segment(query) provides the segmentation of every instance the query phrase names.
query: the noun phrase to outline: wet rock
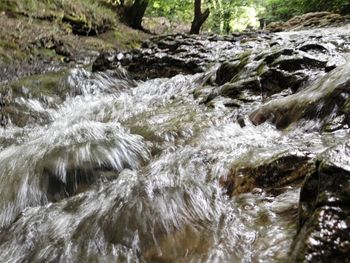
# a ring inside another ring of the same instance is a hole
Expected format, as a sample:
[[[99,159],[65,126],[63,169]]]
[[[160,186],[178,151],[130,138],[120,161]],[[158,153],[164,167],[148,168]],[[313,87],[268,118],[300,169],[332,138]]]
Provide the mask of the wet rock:
[[[141,49],[136,49],[129,52],[102,54],[93,65],[93,71],[102,71],[120,66],[124,67],[133,78],[143,80],[162,77],[172,77],[178,74],[193,74],[203,72],[216,63],[220,63],[212,84],[220,86],[230,83],[234,83],[252,78],[260,78],[261,86],[266,97],[286,89],[298,90],[304,83],[317,77],[341,64],[339,59],[334,51],[340,44],[329,44],[329,39],[315,39],[319,36],[307,36],[304,40],[292,37],[287,42],[284,38],[262,33],[241,33],[228,36],[218,36],[208,35],[194,36],[179,34],[155,37],[143,43]],[[261,93],[261,89],[257,89],[254,85],[248,85],[247,89],[253,88],[253,92]],[[269,43],[274,41],[280,44],[269,50]],[[344,43],[341,37],[335,43]],[[221,95],[218,90],[216,94]],[[311,74],[312,79],[308,78]]]
[[[325,72],[329,72],[336,68],[337,66],[334,64],[330,64],[326,66],[325,71]]]
[[[324,46],[320,44],[316,43],[306,43],[299,47],[299,49],[306,52],[311,51],[318,51],[326,53],[329,52],[327,48]]]
[[[312,72],[313,79],[317,76],[323,75],[329,66],[328,60],[332,56],[324,56],[325,60],[318,59],[315,54],[311,55],[301,50],[288,48],[276,48],[272,50],[264,52],[244,52],[232,60],[222,63],[216,72],[216,78],[215,83],[220,86],[215,88],[210,96],[212,100],[216,96],[222,96],[237,99],[243,99],[254,100],[253,96],[260,96],[265,98],[281,92],[285,90],[289,90],[295,92],[303,87],[308,83],[310,72]],[[245,96],[241,95],[246,92]]]
[[[249,78],[232,83],[228,83],[222,86],[219,90],[219,94],[226,97],[235,98],[240,98],[242,95],[243,91],[248,90],[260,94],[262,93],[260,82],[258,78],[256,77],[253,77]]]
[[[241,116],[237,116],[237,123],[241,126],[239,127],[244,128],[246,126],[244,118]]]
[[[277,68],[288,71],[295,71],[304,69],[321,68],[325,68],[327,64],[327,61],[323,61],[313,57],[305,55],[301,56],[296,55],[294,56],[289,56],[283,57],[283,56],[273,62],[271,66],[277,67]]]
[[[293,262],[350,262],[350,204],[350,140],[326,152],[322,157],[317,171],[308,176],[303,185],[300,196],[299,213],[299,232],[295,239],[291,252]]]
[[[92,71],[95,72],[104,71],[117,68],[117,65],[114,63],[113,62],[115,58],[115,54],[111,52],[102,52],[96,59],[93,64],[92,67]]]
[[[280,129],[284,129],[293,124],[307,124],[309,129],[326,129],[329,124],[338,116],[346,116],[349,114],[350,82],[349,73],[350,69],[349,65],[345,65],[336,71],[333,71],[329,73],[313,85],[299,92],[288,97],[272,101],[264,105],[257,110],[250,114],[250,120],[256,125],[269,121],[275,125]],[[343,126],[348,125],[346,117],[338,125]],[[314,120],[311,123],[306,120]]]
[[[1,114],[0,119],[0,125],[1,127],[5,127],[7,126],[9,122],[9,118],[8,115]]]
[[[350,245],[349,234],[350,226],[349,222],[350,218],[350,209],[348,208],[326,206],[321,208],[316,209],[299,234],[297,239],[300,239],[294,247],[295,252],[291,256],[293,262],[329,262],[344,263],[349,262],[350,252]]]
[[[229,82],[237,75],[244,65],[245,64],[244,61],[235,61],[231,63],[227,62],[226,62],[221,65],[217,71],[216,76],[216,80],[215,80],[218,85],[222,85],[228,82]]]
[[[211,63],[216,62],[219,54],[223,59],[233,53],[236,41],[235,36],[227,37],[209,36],[203,35],[197,36],[181,34],[170,35],[155,37],[148,41],[142,43],[142,49],[136,49],[130,52],[121,53],[119,58],[117,55],[113,60],[99,58],[94,64],[93,68],[110,68],[112,64],[117,64],[125,67],[134,78],[142,80],[163,77],[171,77],[180,74],[193,74],[205,71]],[[223,46],[219,51],[219,47]]]
[[[226,178],[221,178],[221,185],[226,189],[229,195],[237,195],[243,193],[250,192],[255,188],[261,188],[273,191],[274,188],[282,187],[294,183],[299,180],[299,181],[307,175],[313,172],[315,168],[314,164],[307,155],[301,154],[295,154],[281,153],[267,159],[254,160],[250,159],[245,161],[241,161],[232,165],[230,175]]]
[[[294,92],[298,90],[309,78],[305,72],[301,71],[297,71],[293,73],[286,71],[278,69],[271,69],[263,74],[261,77],[261,88],[265,94],[269,95],[269,96],[280,92],[284,89],[290,89]]]
[[[275,60],[283,55],[285,56],[289,56],[293,54],[294,52],[294,50],[292,49],[287,49],[283,48],[281,49],[273,50],[272,52],[265,54],[267,53],[262,53],[261,55],[256,57],[255,60],[259,60],[263,58],[265,63],[269,64],[273,63]]]

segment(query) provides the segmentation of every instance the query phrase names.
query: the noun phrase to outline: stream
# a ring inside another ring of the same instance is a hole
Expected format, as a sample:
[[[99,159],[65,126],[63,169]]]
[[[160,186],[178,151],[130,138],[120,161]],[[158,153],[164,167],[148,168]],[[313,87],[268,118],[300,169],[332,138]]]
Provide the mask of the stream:
[[[267,262],[285,262],[302,257],[305,262],[317,262],[317,255],[302,250],[298,244],[301,223],[300,195],[305,177],[312,177],[327,154],[335,147],[345,146],[336,154],[332,163],[342,170],[347,183],[350,169],[349,115],[350,75],[348,55],[350,51],[349,27],[285,33],[229,36],[225,37],[173,35],[152,40],[136,51],[115,54],[107,68],[92,71],[86,67],[78,67],[65,71],[30,77],[8,86],[6,92],[1,94],[0,163],[0,262]],[[347,203],[342,211],[345,225],[338,225],[346,233],[336,242],[344,255],[350,255],[349,216]],[[342,183],[335,187],[344,187],[344,203],[349,199],[349,185]],[[308,166],[313,172],[293,174],[300,166]],[[286,159],[288,168],[278,165]],[[321,100],[330,94],[332,99]],[[173,70],[174,61],[179,64]],[[311,104],[312,109],[303,109]]]

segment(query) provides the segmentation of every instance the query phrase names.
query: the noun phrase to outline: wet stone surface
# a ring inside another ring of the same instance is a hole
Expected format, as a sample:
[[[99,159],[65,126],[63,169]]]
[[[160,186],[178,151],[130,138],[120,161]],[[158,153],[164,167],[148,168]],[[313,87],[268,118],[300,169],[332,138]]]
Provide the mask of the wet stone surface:
[[[249,49],[249,46],[240,46],[239,44],[242,39],[253,41],[261,41],[269,37],[265,32],[260,34],[255,34],[224,36],[208,35],[196,36],[181,34],[162,36],[153,38],[147,42],[143,43],[142,48],[130,52],[124,53],[101,54],[93,66],[93,70],[97,71],[109,68],[114,68],[120,65],[126,68],[133,77],[143,80],[161,77],[171,77],[181,73],[186,74],[193,74],[206,71],[212,64],[225,60],[244,49]]]
[[[346,60],[347,44],[350,40],[347,36],[340,34],[333,33],[333,38],[324,37],[317,32],[314,34],[307,34],[302,38],[298,38],[296,33],[281,33],[281,35],[273,35],[269,41],[264,40],[262,43],[269,43],[269,48],[258,42],[257,46],[245,47],[244,51],[232,57],[225,62],[220,64],[216,72],[215,77],[208,82],[208,86],[211,86],[212,92],[205,91],[202,96],[198,95],[200,91],[196,94],[203,98],[203,102],[208,103],[213,99],[217,97],[227,97],[244,101],[251,100],[256,100],[256,96],[259,96],[261,100],[266,101],[273,95],[283,92],[291,93],[295,93],[303,89],[328,72],[344,64]],[[339,39],[338,43],[332,40]]]
[[[227,190],[229,195],[236,195],[252,191],[256,188],[260,188],[268,191],[279,188],[297,183],[309,174],[311,174],[315,171],[316,167],[310,157],[302,153],[297,154],[287,153],[284,153],[271,157],[266,160],[254,160],[254,162],[241,162],[232,165],[231,172],[228,178],[222,178],[221,183]]]
[[[275,125],[280,129],[285,129],[292,125],[302,125],[307,128],[320,130],[325,129],[339,129],[342,127],[349,127],[348,118],[344,117],[349,115],[350,82],[349,73],[349,63],[334,70],[312,85],[296,94],[269,102],[250,114],[250,120],[256,125],[269,121]],[[311,123],[307,121],[313,121],[311,127],[307,127]]]
[[[322,156],[322,160],[319,166],[318,171],[307,177],[302,188],[300,197],[299,214],[300,230],[294,242],[292,255],[294,260],[300,262],[349,262],[350,250],[350,235],[349,237],[350,223],[350,160],[349,156],[350,148],[349,140],[348,141],[328,151]]]

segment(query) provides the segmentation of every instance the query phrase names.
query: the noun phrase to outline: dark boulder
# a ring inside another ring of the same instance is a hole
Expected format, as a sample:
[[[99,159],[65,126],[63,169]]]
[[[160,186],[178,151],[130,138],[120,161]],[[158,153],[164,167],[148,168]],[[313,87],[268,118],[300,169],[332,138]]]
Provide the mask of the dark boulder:
[[[226,83],[231,81],[232,78],[236,76],[239,73],[240,69],[240,65],[243,64],[239,61],[236,61],[231,63],[227,62],[223,63],[219,68],[217,71],[216,75],[216,79],[215,81],[218,85],[222,85]]]
[[[236,99],[241,99],[252,98],[257,95],[263,98],[269,97],[280,92],[287,90],[294,93],[305,86],[309,80],[311,74],[314,78],[317,76],[323,75],[329,65],[328,60],[323,60],[298,49],[284,48],[278,48],[273,50],[259,53],[249,52],[244,52],[232,60],[223,62],[216,72],[216,78],[215,83],[220,87],[214,88],[211,97],[220,96],[228,97]],[[242,93],[247,93],[243,97]]]
[[[155,78],[172,77],[178,74],[194,74],[204,72],[217,63],[227,61],[229,62],[219,70],[222,74],[218,73],[217,82],[222,84],[230,80],[244,65],[242,62],[242,53],[238,56],[239,66],[237,69],[230,59],[238,53],[237,51],[243,51],[251,49],[251,45],[246,45],[238,46],[237,42],[257,41],[261,43],[262,39],[267,37],[267,33],[257,33],[243,34],[235,34],[228,36],[202,35],[194,35],[178,34],[159,36],[153,38],[143,43],[140,49],[135,49],[131,51],[115,54],[114,59],[104,58],[100,57],[93,65],[93,69],[101,70],[113,68],[117,64],[123,66],[130,74],[133,78],[143,80]]]
[[[155,37],[143,43],[141,49],[136,49],[129,52],[120,53],[112,58],[109,56],[100,56],[93,65],[93,70],[101,70],[110,69],[118,65],[124,66],[133,78],[143,80],[164,77],[172,77],[178,74],[193,74],[205,71],[211,63],[216,62],[218,50],[209,49],[207,45],[219,45],[224,43],[225,45],[221,51],[229,52],[233,49],[234,45],[227,40],[219,37],[214,38],[211,36],[191,36],[183,34],[178,34],[174,35],[168,35]]]
[[[307,175],[311,173],[315,170],[315,166],[311,159],[306,155],[301,153],[297,154],[281,153],[267,159],[265,158],[254,160],[250,158],[246,161],[242,161],[232,164],[230,175],[226,178],[221,178],[221,184],[227,191],[229,195],[235,195],[252,191],[255,188],[262,188],[265,190],[269,190],[273,192],[275,188],[277,188],[292,184],[303,179]]]
[[[225,97],[236,98],[240,99],[245,96],[243,96],[243,92],[247,90],[253,92],[257,94],[261,94],[262,92],[260,82],[258,78],[254,77],[250,78],[249,78],[232,83],[228,83],[224,85],[219,89],[220,95],[224,96]]]
[[[301,71],[297,71],[292,73],[279,69],[273,68],[261,75],[261,89],[268,95],[272,95],[279,92],[284,89],[290,89],[294,92],[298,90],[302,85],[304,83],[308,80],[308,76],[305,72]]]
[[[277,49],[272,51],[268,53],[263,53],[259,56],[256,57],[255,60],[258,60],[263,58],[264,60],[267,64],[271,64],[278,58],[282,56],[289,56],[293,54],[295,50],[291,49],[281,48],[283,49]]]
[[[117,68],[116,62],[115,64],[114,62],[116,54],[112,52],[102,52],[96,59],[93,64],[92,66],[92,70],[93,72],[97,72],[104,71]]]
[[[221,64],[216,73],[216,81],[215,79],[216,84],[221,85],[226,84],[224,83],[231,82],[238,75],[247,64],[250,58],[250,52],[244,52],[244,53],[240,55],[237,59],[231,62],[225,62]]]
[[[292,262],[350,262],[350,172],[350,143],[349,140],[347,142],[326,152],[322,157],[317,171],[308,176],[303,185],[300,196],[299,213],[299,230],[291,250]]]
[[[288,56],[282,56],[274,61],[271,65],[271,66],[276,67],[283,70],[290,71],[294,71],[306,69],[314,69],[312,68],[322,69],[326,67],[327,63],[327,61],[323,61],[311,56],[310,56],[306,54],[301,55],[297,54],[296,55]]]
[[[274,100],[264,105],[257,110],[250,114],[250,120],[256,125],[269,121],[280,129],[284,129],[294,124],[311,125],[310,129],[327,129],[334,121],[338,117],[344,117],[339,119],[338,127],[342,127],[349,125],[347,117],[350,111],[350,80],[349,76],[350,68],[349,63],[329,73],[310,87],[290,96],[280,99]]]
[[[302,44],[299,48],[299,50],[301,50],[305,52],[314,52],[316,51],[324,53],[328,53],[329,51],[325,46],[318,43],[304,43],[306,44]]]

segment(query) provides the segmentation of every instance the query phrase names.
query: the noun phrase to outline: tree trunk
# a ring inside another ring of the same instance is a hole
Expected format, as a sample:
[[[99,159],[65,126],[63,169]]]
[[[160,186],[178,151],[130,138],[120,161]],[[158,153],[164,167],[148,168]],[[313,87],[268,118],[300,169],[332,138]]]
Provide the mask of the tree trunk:
[[[209,9],[206,9],[203,14],[201,11],[201,0],[195,0],[194,5],[194,20],[193,20],[190,32],[190,34],[199,34],[200,29],[202,25],[206,20],[208,17],[210,13]]]
[[[131,6],[125,7],[125,15],[124,15],[126,23],[131,27],[135,29],[142,29],[142,20],[149,2],[149,0],[135,0],[133,4]]]

